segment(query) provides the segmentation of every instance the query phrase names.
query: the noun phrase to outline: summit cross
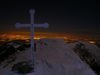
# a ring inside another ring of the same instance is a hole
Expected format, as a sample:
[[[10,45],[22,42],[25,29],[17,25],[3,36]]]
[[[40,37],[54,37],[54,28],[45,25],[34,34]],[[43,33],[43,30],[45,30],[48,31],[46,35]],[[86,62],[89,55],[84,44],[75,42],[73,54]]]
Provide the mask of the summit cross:
[[[31,41],[31,54],[32,52],[31,56],[32,60],[32,65],[34,69],[35,62],[33,61],[35,61],[34,58],[34,27],[39,27],[48,28],[49,24],[48,26],[48,23],[40,24],[34,24],[34,18],[35,10],[34,9],[30,9],[29,11],[30,17],[31,22],[30,20],[31,23],[29,24],[24,24],[16,23],[15,26],[16,28],[20,28],[27,27],[25,28],[30,27],[31,33],[31,39],[30,37]]]

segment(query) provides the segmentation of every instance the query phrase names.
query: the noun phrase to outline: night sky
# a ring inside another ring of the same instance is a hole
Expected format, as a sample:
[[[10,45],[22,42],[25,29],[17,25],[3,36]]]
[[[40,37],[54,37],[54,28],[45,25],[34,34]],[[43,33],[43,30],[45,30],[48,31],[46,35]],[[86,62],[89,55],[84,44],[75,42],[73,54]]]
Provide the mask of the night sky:
[[[59,0],[53,1],[55,0],[51,1],[45,0],[47,1],[40,0],[42,1],[37,0],[33,0],[33,1],[28,0],[24,1],[25,0],[19,1],[17,0],[9,1],[10,0],[6,1],[0,2],[0,32],[17,31],[29,31],[29,29],[21,29],[19,30],[15,29],[14,25],[16,22],[25,23],[30,23],[30,16],[28,11],[30,8],[34,8],[36,10],[35,19],[35,23],[41,23],[48,22],[50,26],[48,29],[36,28],[35,31],[38,32],[52,32],[65,33],[69,33],[86,34],[90,34],[95,35],[93,34],[99,35],[100,33],[100,21],[99,23],[100,17],[100,6],[99,2],[96,2],[96,0],[64,0],[66,1],[62,0],[58,1]]]

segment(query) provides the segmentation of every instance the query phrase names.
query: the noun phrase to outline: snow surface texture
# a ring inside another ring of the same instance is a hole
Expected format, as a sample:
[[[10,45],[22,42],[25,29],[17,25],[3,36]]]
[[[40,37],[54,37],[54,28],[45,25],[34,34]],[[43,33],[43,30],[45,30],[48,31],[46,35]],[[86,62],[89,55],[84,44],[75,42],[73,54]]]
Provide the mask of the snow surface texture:
[[[88,52],[92,54],[95,59],[98,63],[99,65],[100,63],[99,64],[100,60],[100,48],[93,44],[88,43],[80,41],[78,42],[67,44],[68,48],[69,46],[71,50],[72,49],[76,46],[75,45],[80,43],[84,44],[85,48],[89,51]]]
[[[38,40],[36,43],[37,49],[36,47],[36,52],[35,56],[36,54],[35,60],[36,58],[35,65],[35,72],[27,74],[25,75],[96,75],[91,69],[88,65],[81,61],[81,60],[73,51],[71,45],[70,46],[63,41],[65,40],[59,39],[41,39],[43,40]],[[30,59],[30,51],[28,48],[26,51],[22,52],[17,52],[15,56],[16,56],[16,61],[13,62],[8,65],[7,67],[3,68],[2,68],[6,62],[2,62],[4,63],[0,66],[0,75],[19,75],[17,74],[10,74],[11,70],[11,68],[13,65],[14,64],[21,61],[30,61],[31,57]],[[74,46],[73,44],[72,46]]]

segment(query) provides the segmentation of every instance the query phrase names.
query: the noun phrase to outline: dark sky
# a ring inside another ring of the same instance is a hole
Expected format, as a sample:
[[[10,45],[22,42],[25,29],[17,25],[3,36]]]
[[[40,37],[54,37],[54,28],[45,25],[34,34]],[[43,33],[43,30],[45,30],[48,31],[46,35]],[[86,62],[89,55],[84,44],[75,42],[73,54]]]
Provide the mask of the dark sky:
[[[36,0],[31,0],[33,1],[28,0],[24,1],[25,0],[19,1],[17,0],[9,1],[10,0],[6,1],[5,0],[2,2],[0,2],[0,30],[1,32],[6,31],[16,31],[25,30],[25,31],[28,29],[22,29],[16,30],[14,26],[14,25],[16,22],[25,23],[30,23],[30,17],[28,11],[30,8],[34,8],[36,10],[35,19],[35,23],[41,23],[48,22],[50,26],[48,29],[46,29],[36,28],[36,31],[55,32],[60,32],[65,33],[63,32],[70,33],[88,34],[95,34],[99,35],[100,33],[100,21],[99,23],[100,17],[100,3],[95,0],[63,0],[50,1],[46,0],[47,1],[41,0],[42,1]]]

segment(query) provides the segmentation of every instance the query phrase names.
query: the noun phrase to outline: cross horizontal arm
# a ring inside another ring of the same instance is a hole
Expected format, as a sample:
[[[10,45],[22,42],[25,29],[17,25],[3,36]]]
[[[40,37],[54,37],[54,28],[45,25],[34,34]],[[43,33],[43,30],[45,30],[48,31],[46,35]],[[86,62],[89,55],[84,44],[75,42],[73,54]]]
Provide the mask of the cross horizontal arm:
[[[31,27],[31,24],[24,24],[16,23],[15,26],[16,28],[20,28],[27,27],[25,28],[30,27]],[[47,23],[43,23],[45,24],[34,24],[34,27],[39,27],[48,28],[49,24]]]
[[[35,27],[39,27],[48,28],[49,24],[47,23],[43,23],[45,24],[34,24]]]
[[[16,23],[15,26],[17,28],[21,28],[26,27],[26,28],[31,26],[31,24],[24,24]]]

